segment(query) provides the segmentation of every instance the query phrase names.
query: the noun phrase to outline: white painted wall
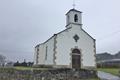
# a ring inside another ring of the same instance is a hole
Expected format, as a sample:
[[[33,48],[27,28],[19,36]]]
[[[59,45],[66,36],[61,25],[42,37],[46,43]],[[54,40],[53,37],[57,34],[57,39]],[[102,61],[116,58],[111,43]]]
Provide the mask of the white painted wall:
[[[46,65],[44,64],[49,65],[53,65],[53,56],[54,50],[53,52],[54,48],[54,37],[52,37],[52,38],[48,40],[48,41],[44,43],[39,45],[39,51],[38,60],[38,64],[37,65],[41,65],[39,64],[44,65]],[[35,48],[35,62],[34,60],[35,64],[36,64],[37,48],[36,50]],[[47,59],[46,56],[46,49],[47,49]],[[46,47],[47,47],[47,48],[46,48]]]
[[[75,46],[78,46],[79,49],[81,49],[82,57],[83,61],[82,62],[83,66],[91,66],[95,67],[95,58],[94,53],[95,55],[94,48],[94,40],[89,36],[82,30],[80,25],[75,25],[73,24],[68,26],[72,26],[72,28],[67,30],[68,31],[63,32],[58,35],[57,36],[57,47],[56,51],[57,51],[56,57],[57,57],[56,61],[57,65],[70,65],[71,61],[70,58],[71,48],[75,48]],[[76,33],[79,37],[80,38],[76,44],[75,40],[73,38],[73,37]]]
[[[34,50],[34,65],[38,64],[36,62],[36,60],[37,56],[36,47]]]
[[[42,43],[40,46],[39,44],[39,51],[38,60],[38,64],[44,64],[45,62],[45,47]]]
[[[68,26],[70,26],[73,27],[63,32],[58,34],[56,38],[57,42],[56,47],[57,45],[56,52],[57,50],[56,58],[55,63],[56,61],[56,65],[66,65],[70,66],[71,60],[71,55],[70,55],[72,47],[73,48],[75,48],[75,46],[79,46],[78,47],[81,51],[82,56],[81,58],[83,59],[82,64],[83,67],[95,67],[96,65],[95,59],[94,44],[94,40],[89,36],[82,30],[80,25],[76,25],[72,24]],[[40,45],[39,46],[39,63],[37,64],[42,64],[51,65],[55,64],[53,62],[54,46],[54,37],[51,38],[51,39],[44,44]],[[80,38],[76,44],[75,40],[73,38],[73,37],[76,33],[79,37]],[[47,49],[48,49],[47,52],[47,60],[45,60],[46,50],[46,46],[48,46]]]
[[[45,48],[47,45],[47,59],[45,60],[45,64],[48,65],[53,65],[53,60],[54,48],[54,37],[52,37],[49,41],[44,44]],[[46,53],[45,52],[45,54],[46,54]]]

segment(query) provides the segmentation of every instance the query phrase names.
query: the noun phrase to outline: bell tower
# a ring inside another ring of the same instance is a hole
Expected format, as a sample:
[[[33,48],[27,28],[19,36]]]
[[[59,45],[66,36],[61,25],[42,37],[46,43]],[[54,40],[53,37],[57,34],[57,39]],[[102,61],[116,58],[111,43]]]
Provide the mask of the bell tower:
[[[81,25],[82,23],[82,14],[81,16],[82,12],[75,9],[73,9],[69,10],[66,14],[66,27],[68,28],[70,24],[72,24]]]

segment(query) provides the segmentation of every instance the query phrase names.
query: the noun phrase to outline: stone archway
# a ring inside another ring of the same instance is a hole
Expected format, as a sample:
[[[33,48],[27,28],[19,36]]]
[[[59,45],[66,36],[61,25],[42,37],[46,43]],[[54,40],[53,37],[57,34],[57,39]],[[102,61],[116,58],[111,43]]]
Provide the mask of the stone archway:
[[[81,68],[81,53],[79,49],[73,49],[72,52],[72,68],[79,69]]]

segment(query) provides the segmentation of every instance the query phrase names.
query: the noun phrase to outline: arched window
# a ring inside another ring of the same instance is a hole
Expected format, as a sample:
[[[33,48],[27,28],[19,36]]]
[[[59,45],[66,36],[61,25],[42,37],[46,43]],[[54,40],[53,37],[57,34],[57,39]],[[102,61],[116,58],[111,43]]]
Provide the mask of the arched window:
[[[76,13],[74,16],[74,21],[77,22],[78,22],[78,15]]]

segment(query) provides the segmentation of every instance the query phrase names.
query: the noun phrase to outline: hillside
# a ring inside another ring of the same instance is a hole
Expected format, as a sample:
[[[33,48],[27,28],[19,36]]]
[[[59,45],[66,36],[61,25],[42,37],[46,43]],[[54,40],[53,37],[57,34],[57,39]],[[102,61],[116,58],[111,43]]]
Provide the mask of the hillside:
[[[106,53],[108,52],[96,54],[96,60],[99,61],[103,60],[116,59],[120,59],[120,50],[119,52],[113,55],[110,53]]]

